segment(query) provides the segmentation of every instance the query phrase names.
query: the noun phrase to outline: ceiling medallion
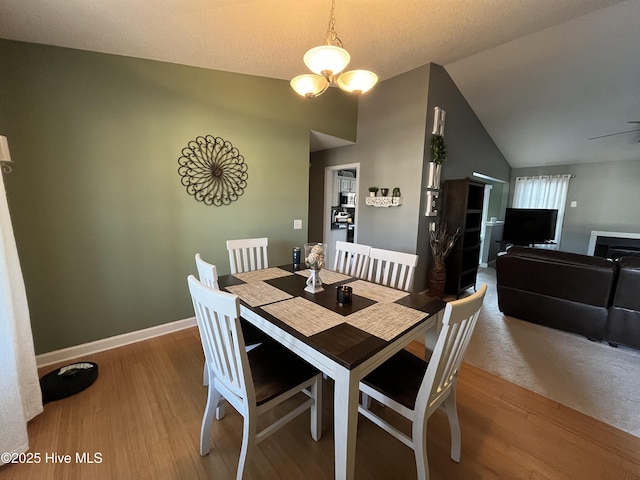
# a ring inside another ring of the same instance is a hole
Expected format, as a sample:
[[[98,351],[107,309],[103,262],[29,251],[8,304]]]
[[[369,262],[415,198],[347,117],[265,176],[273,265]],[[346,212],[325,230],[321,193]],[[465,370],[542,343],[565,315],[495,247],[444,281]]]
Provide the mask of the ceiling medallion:
[[[244,193],[247,183],[248,176],[247,172],[248,168],[243,156],[239,152],[231,143],[220,138],[208,135],[198,137],[188,143],[187,147],[183,148],[182,155],[178,160],[179,165],[178,172],[181,177],[181,183],[185,186],[188,193],[207,205],[213,205],[217,206],[228,205]]]

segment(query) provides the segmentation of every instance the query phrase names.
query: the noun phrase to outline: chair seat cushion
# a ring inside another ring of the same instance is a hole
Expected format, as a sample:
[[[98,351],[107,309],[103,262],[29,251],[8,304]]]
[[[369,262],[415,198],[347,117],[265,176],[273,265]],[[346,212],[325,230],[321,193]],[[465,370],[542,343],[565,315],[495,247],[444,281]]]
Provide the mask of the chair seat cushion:
[[[414,409],[417,395],[427,369],[427,362],[405,350],[401,350],[362,380],[363,383],[380,392],[395,401],[410,409]]]
[[[317,375],[319,371],[298,356],[275,342],[266,342],[247,352],[255,390],[257,406],[272,399]]]

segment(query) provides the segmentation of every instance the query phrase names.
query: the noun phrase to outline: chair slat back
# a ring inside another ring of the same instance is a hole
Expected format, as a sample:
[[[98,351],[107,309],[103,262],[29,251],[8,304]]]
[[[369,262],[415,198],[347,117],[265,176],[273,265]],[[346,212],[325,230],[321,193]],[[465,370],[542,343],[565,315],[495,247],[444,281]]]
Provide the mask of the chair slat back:
[[[267,252],[268,242],[268,238],[253,238],[249,239],[245,239],[229,240],[226,242],[229,255],[230,266],[231,274],[247,272],[259,269],[268,268],[268,257]]]
[[[239,319],[239,300],[237,296],[208,287],[190,274],[188,282],[203,348],[208,366],[214,371],[215,381],[238,398],[225,398],[236,406],[251,401],[254,396],[253,385]]]
[[[341,241],[336,241],[335,252],[335,257],[333,269],[334,271],[346,274],[355,277],[362,278],[365,276],[368,259],[371,248],[370,246]]]
[[[413,287],[414,274],[418,259],[418,255],[375,248],[371,248],[369,256],[367,280],[376,283],[410,292]]]
[[[195,260],[197,268],[199,279],[202,283],[209,287],[214,289],[219,290],[218,277],[217,270],[216,266],[205,261],[201,257],[198,252],[195,256]]]
[[[440,404],[455,383],[467,348],[474,330],[486,292],[487,287],[484,283],[473,295],[448,303],[445,308],[442,329],[439,335],[416,401],[416,410],[422,409],[428,417]]]

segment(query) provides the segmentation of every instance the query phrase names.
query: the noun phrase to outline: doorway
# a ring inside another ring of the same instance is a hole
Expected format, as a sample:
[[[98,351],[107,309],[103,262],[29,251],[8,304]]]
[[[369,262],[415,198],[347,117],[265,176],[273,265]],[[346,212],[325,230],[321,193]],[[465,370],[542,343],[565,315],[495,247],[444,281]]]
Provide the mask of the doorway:
[[[360,163],[352,163],[325,167],[323,222],[323,243],[327,244],[327,255],[326,264],[328,268],[333,268],[335,249],[335,242],[339,240],[357,243],[359,214],[359,193]]]
[[[508,189],[508,182],[497,178],[473,171],[473,176],[481,180],[485,185],[483,208],[482,215],[481,238],[481,247],[479,259],[479,266],[486,267],[494,263],[497,253],[500,249],[500,241],[502,238],[503,222],[507,199]]]

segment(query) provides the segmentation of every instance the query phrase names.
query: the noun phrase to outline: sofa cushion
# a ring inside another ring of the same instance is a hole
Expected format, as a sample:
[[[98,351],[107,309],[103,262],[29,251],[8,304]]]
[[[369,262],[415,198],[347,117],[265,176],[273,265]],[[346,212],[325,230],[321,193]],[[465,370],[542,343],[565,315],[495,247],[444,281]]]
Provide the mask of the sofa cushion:
[[[612,306],[636,310],[640,311],[640,257],[623,257],[616,260],[619,267],[619,274],[615,293]]]
[[[616,260],[620,270],[612,306],[609,310],[606,335],[606,339],[611,343],[617,345],[623,345],[635,348],[640,348],[640,257],[623,257]]]
[[[608,311],[605,307],[589,305],[584,303],[570,301],[565,299],[548,296],[502,286],[498,286],[499,309],[505,314],[523,320],[553,328],[583,335],[592,340],[602,340],[605,336],[607,321]]]
[[[496,262],[498,285],[542,295],[605,308],[609,306],[617,270],[616,265],[610,260],[572,253],[523,247],[511,247],[507,253],[499,256]]]

